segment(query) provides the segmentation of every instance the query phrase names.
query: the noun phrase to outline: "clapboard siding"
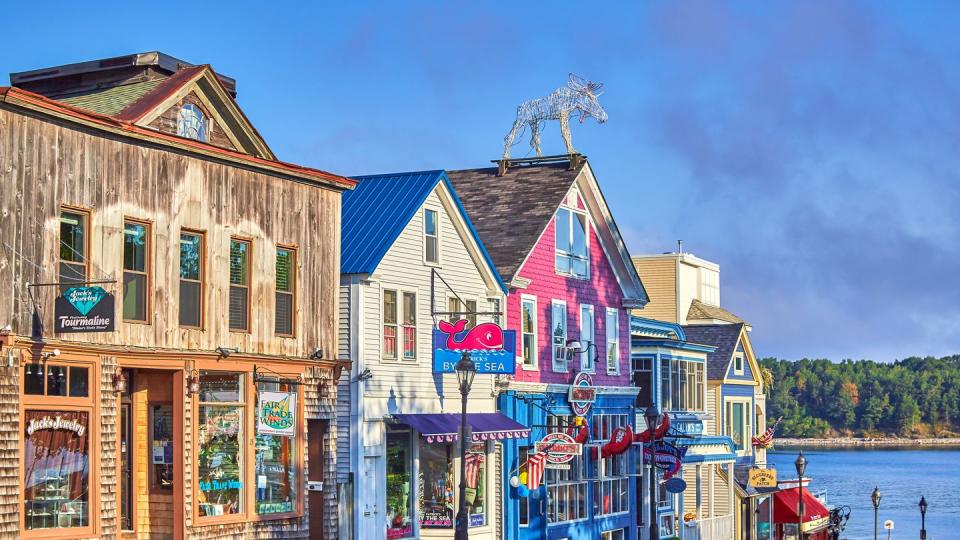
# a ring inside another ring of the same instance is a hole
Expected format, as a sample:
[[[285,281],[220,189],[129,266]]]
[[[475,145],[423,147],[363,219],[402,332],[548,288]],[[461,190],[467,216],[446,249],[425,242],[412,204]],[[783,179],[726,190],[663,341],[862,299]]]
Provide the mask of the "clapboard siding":
[[[633,259],[633,263],[649,296],[649,303],[641,310],[634,310],[635,315],[647,318],[671,322],[678,322],[676,294],[676,257],[639,257]]]
[[[350,464],[351,388],[355,375],[349,371],[345,371],[338,382],[337,401],[337,437],[336,441],[337,467],[337,483],[343,483],[349,480]],[[350,347],[351,341],[350,330],[351,312],[350,295],[351,287],[348,283],[340,285],[339,292],[339,316],[337,358],[342,359],[351,359],[351,352]]]

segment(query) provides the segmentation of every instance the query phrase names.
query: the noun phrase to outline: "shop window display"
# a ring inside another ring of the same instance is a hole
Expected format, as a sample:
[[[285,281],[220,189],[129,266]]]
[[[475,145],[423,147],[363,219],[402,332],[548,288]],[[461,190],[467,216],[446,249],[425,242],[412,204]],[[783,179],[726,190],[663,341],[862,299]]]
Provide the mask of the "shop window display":
[[[410,538],[414,536],[412,513],[412,502],[411,498],[412,476],[411,470],[412,466],[410,436],[410,431],[388,431],[386,438],[386,487],[387,491],[386,526],[388,540]]]
[[[244,491],[243,480],[243,428],[244,408],[242,387],[243,375],[235,373],[200,371],[200,401],[197,420],[198,448],[197,460],[198,512],[200,516],[218,516],[241,513],[242,505]]]
[[[455,486],[451,444],[445,444],[427,443],[421,439],[419,449],[420,475],[418,485],[419,513],[418,520],[421,528],[453,528],[455,508],[454,499]]]
[[[569,464],[569,469],[557,469],[547,468],[544,472],[544,483],[547,487],[547,523],[556,523],[583,519],[587,517],[587,482],[584,472],[584,464],[582,456],[576,456]],[[547,432],[565,431],[567,427],[573,424],[573,418],[569,416],[550,415],[547,419]]]
[[[151,480],[153,488],[162,491],[168,491],[172,489],[174,476],[173,463],[173,405],[152,405],[150,409],[151,421],[151,454],[150,461],[152,469],[152,476]]]
[[[256,481],[256,510],[258,514],[270,514],[289,513],[295,511],[296,497],[296,471],[295,467],[296,451],[296,436],[258,433],[256,437],[255,459]],[[258,383],[258,391],[283,392],[292,392],[290,385],[274,383]],[[295,415],[297,411],[290,411]]]
[[[89,523],[89,412],[78,412],[39,410],[27,410],[24,414],[24,523],[26,529],[52,529],[86,527]]]
[[[487,460],[485,443],[473,443],[467,453],[466,466],[466,507],[469,518],[471,528],[486,525],[486,498]]]

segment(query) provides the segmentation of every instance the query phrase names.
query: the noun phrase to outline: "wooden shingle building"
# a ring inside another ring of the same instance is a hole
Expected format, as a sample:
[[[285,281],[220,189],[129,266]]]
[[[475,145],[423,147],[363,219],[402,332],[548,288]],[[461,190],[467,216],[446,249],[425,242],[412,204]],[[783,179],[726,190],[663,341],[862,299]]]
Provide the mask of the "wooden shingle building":
[[[333,359],[336,348],[341,193],[355,182],[330,173],[278,161],[235,101],[236,83],[205,65],[192,65],[156,51],[13,74],[10,87],[0,89],[0,419],[0,538],[336,538],[336,493],[322,481],[335,473],[336,381],[344,364]]]

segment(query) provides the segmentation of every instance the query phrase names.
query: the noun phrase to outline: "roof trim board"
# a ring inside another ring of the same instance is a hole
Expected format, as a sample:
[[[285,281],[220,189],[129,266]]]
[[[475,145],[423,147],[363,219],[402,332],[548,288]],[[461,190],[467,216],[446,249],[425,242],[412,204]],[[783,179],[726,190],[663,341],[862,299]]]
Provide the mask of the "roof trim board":
[[[726,368],[723,384],[731,384],[751,386],[762,386],[762,382],[760,372],[760,367],[756,359],[745,325],[743,325],[740,331],[740,335],[738,339],[738,344],[742,344],[744,348],[744,355],[751,368],[752,381],[748,381],[743,379],[733,379],[726,377],[731,369],[733,358],[737,351],[738,346],[734,346]]]

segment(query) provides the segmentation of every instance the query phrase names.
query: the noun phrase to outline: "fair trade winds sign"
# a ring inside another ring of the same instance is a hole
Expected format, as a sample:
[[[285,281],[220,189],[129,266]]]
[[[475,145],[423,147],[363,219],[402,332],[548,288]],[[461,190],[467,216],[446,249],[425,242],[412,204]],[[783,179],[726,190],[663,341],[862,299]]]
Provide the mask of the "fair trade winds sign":
[[[114,295],[107,292],[100,286],[92,287],[75,287],[67,289],[62,296],[57,297],[55,303],[55,317],[54,332],[61,333],[108,332],[114,331],[115,313]]]

